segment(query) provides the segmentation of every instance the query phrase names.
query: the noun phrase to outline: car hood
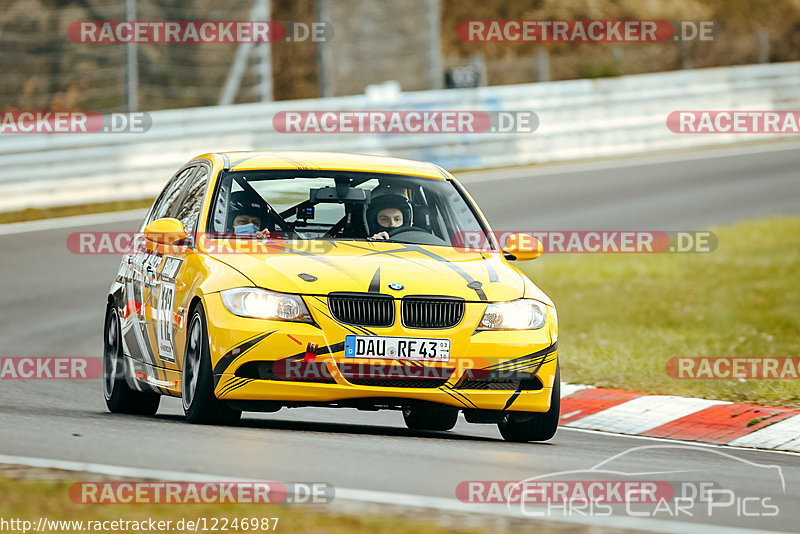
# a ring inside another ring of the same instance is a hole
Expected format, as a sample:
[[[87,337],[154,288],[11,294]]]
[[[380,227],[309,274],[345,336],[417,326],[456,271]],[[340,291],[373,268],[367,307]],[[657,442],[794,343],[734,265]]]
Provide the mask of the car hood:
[[[322,295],[331,292],[378,292],[399,297],[410,295],[444,295],[464,298],[469,301],[505,301],[523,297],[526,285],[523,275],[503,261],[498,253],[467,251],[447,247],[419,245],[390,242],[338,241],[257,242],[253,240],[229,240],[220,239],[203,242],[200,250],[236,269],[246,276],[257,286],[280,292]]]

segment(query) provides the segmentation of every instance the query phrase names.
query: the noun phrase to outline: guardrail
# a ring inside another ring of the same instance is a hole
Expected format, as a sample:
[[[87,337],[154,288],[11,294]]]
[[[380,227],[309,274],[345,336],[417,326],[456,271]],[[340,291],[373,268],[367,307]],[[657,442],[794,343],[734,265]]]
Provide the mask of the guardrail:
[[[666,117],[675,110],[800,110],[800,62],[657,73],[613,78],[464,89],[400,93],[383,100],[367,95],[161,111],[151,112],[152,126],[146,133],[44,134],[3,134],[0,138],[0,211],[154,196],[178,166],[199,153],[229,150],[325,150],[389,155],[436,162],[449,169],[462,170],[634,154],[760,139],[771,134],[715,134],[681,135],[668,131]],[[355,111],[376,110],[476,110],[487,111],[528,110],[536,112],[541,122],[535,133],[393,134],[287,134],[274,131],[271,118],[278,112],[309,110]]]

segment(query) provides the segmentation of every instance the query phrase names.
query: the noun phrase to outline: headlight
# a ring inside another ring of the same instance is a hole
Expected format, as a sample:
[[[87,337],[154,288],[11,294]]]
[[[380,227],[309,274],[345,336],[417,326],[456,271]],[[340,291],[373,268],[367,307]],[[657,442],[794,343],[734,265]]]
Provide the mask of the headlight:
[[[507,330],[538,329],[545,325],[547,316],[546,305],[537,301],[528,299],[521,299],[514,301],[499,303],[489,303],[477,330]]]
[[[278,293],[258,288],[236,288],[222,291],[221,296],[225,307],[232,313],[239,316],[252,318],[307,322],[312,322],[311,316],[301,297],[296,295]]]

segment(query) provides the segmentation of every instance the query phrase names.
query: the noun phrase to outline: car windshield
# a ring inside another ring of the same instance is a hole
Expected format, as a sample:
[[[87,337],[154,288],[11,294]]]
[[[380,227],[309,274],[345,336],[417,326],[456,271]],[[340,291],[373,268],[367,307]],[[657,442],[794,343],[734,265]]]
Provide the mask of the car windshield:
[[[355,172],[294,170],[290,171],[262,170],[227,172],[222,177],[212,205],[213,215],[209,222],[209,231],[214,234],[234,234],[238,237],[272,238],[298,240],[328,239],[379,240],[428,245],[462,246],[465,233],[486,232],[474,210],[454,184],[447,180],[410,176]]]

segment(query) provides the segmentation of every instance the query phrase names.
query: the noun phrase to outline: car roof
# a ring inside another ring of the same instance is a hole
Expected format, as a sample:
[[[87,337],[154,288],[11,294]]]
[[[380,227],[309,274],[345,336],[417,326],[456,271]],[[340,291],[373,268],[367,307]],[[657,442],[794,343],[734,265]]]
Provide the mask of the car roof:
[[[251,152],[227,152],[217,153],[224,158],[227,157],[230,163],[230,170],[240,171],[270,169],[308,169],[333,170],[410,175],[441,179],[450,178],[436,165],[431,163],[391,157],[330,152],[294,151],[253,151]]]

